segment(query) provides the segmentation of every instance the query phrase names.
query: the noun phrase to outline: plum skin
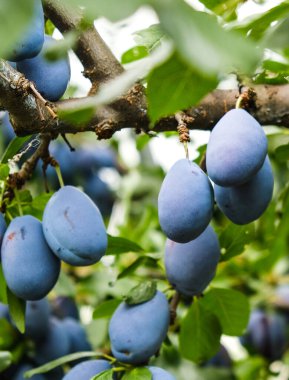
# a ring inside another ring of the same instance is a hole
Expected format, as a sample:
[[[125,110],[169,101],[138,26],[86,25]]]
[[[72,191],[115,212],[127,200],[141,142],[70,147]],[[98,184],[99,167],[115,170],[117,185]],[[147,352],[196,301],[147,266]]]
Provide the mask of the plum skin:
[[[63,380],[90,380],[93,376],[111,368],[111,366],[109,362],[105,360],[101,360],[97,359],[99,360],[87,360],[77,365],[73,368],[64,376]]]
[[[165,261],[166,275],[170,283],[182,294],[190,296],[200,295],[215,276],[216,268],[220,258],[220,248],[217,236],[210,224],[203,233],[195,239],[187,243],[183,244],[174,242],[168,239],[166,243],[165,252]]]
[[[44,338],[47,333],[49,324],[50,311],[50,307],[47,297],[37,301],[29,301],[26,303],[25,318],[25,335],[29,336],[32,340],[38,341]]]
[[[9,59],[12,61],[19,61],[25,59],[34,57],[40,52],[44,42],[44,15],[41,0],[35,0],[34,11],[32,19],[27,29],[23,34],[23,38],[15,45],[12,51],[9,55]]]
[[[233,223],[241,225],[249,223],[259,218],[264,212],[268,206],[272,198],[274,185],[274,179],[269,159],[267,156],[260,170],[247,182],[239,186],[231,187],[221,187],[217,185],[214,186],[216,201],[221,210]]]
[[[70,350],[70,342],[69,337],[67,331],[63,327],[62,321],[58,320],[54,317],[50,317],[48,329],[45,338],[36,344],[35,358],[34,359],[37,364],[41,365],[62,356],[69,354]]]
[[[118,361],[133,364],[141,364],[145,362],[157,352],[166,336],[168,330],[170,318],[170,314],[168,302],[163,293],[157,291],[153,298],[146,302],[135,305],[129,305],[124,302],[120,304],[114,313],[110,321],[109,328],[109,334],[111,343],[111,347],[113,354]]]
[[[53,61],[49,61],[45,58],[44,53],[46,48],[53,43],[54,39],[49,36],[45,36],[45,39],[43,47],[40,53],[36,57],[23,60],[17,63],[17,70],[25,75],[26,78],[35,83],[37,89],[46,100],[55,101],[59,100],[64,93],[70,80],[70,65],[68,57]]]
[[[59,276],[60,270],[60,261],[53,253],[47,244],[43,234],[41,222],[31,215],[25,215],[12,220],[5,233],[1,249],[1,256],[4,276],[10,290],[19,297],[25,300],[38,300],[46,296],[54,286]]]
[[[107,235],[102,217],[97,207],[87,195],[76,188],[72,186],[64,186],[53,195],[48,202],[45,208],[43,216],[43,230],[47,242],[56,256],[68,264],[79,266],[91,265],[99,261],[105,253],[107,246]]]
[[[232,109],[221,118],[212,131],[207,147],[206,158],[206,163],[208,175],[218,186],[228,187],[240,185],[248,181],[263,165],[267,152],[267,141],[265,133],[259,123],[246,111],[242,109]]]
[[[176,380],[174,376],[169,373],[161,368],[153,366],[148,366],[147,368],[149,369],[152,375],[152,380]]]
[[[210,181],[204,172],[195,164],[186,159],[181,159],[176,162],[168,172],[162,184],[158,199],[158,206],[159,220],[162,230],[168,238],[176,242],[183,243],[190,241],[200,235],[208,225],[212,217],[214,200],[213,195],[213,190]]]
[[[278,314],[267,314],[264,310],[256,309],[252,311],[246,333],[241,338],[241,343],[246,347],[261,355],[270,361],[280,360],[286,350],[287,338],[287,326],[285,318]]]

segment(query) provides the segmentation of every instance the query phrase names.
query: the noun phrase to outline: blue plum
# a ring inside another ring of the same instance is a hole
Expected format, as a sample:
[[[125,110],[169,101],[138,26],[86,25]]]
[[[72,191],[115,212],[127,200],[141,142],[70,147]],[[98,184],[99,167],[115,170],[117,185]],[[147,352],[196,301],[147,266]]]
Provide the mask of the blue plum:
[[[280,314],[268,314],[262,310],[257,309],[252,311],[246,333],[241,339],[241,343],[250,350],[251,350],[261,355],[270,361],[279,360],[283,355],[286,349],[287,341],[287,326],[286,321]]]
[[[112,211],[114,200],[112,193],[108,185],[103,181],[99,178],[97,174],[94,174],[84,182],[84,190],[87,195],[93,200],[98,207],[100,211],[103,216],[109,216]]]
[[[204,365],[207,367],[212,366],[212,367],[227,368],[231,368],[232,366],[232,361],[226,349],[223,345],[221,345],[219,351],[211,358],[207,361],[206,361]]]
[[[27,363],[28,364],[22,364],[17,371],[13,377],[12,380],[25,380],[24,375],[25,372],[30,370],[34,368],[33,367],[32,365]],[[45,379],[44,375],[40,374],[39,374],[31,377],[31,380],[45,380]]]
[[[8,286],[13,293],[24,300],[38,300],[45,297],[54,286],[59,276],[60,270],[60,261],[52,252],[46,242],[43,234],[41,222],[34,217],[29,215],[14,218],[7,229],[2,243],[1,254],[4,276]]]
[[[7,112],[6,111],[0,122],[1,126],[1,129],[3,137],[4,144],[5,146],[9,144],[9,143],[16,135],[12,126],[9,119],[9,113]]]
[[[167,174],[162,184],[158,199],[158,207],[159,219],[162,230],[169,239],[181,243],[185,243],[199,236],[205,229],[208,225],[212,217],[214,200],[213,197],[213,190],[209,180],[205,173],[201,170],[199,166],[186,159],[181,159],[174,164]]]
[[[274,183],[274,179],[269,159],[267,156],[263,165],[259,171],[247,182],[241,185],[232,187],[221,187],[217,185],[214,186],[216,201],[221,210],[233,223],[241,225],[249,223],[259,218],[267,208],[272,198]]]
[[[234,186],[242,184],[248,181],[262,166],[267,153],[267,141],[265,133],[259,123],[246,111],[242,109],[233,109],[226,113],[219,121],[214,128],[212,132],[208,143],[206,155],[206,163],[208,174],[212,181],[220,186]]]
[[[109,362],[105,360],[87,360],[77,365],[73,368],[64,376],[63,380],[90,380],[93,376],[111,368],[111,366]]]
[[[29,301],[26,303],[25,320],[25,334],[33,340],[38,341],[44,338],[47,333],[49,325],[50,310],[50,306],[46,297],[38,301]]]
[[[148,368],[152,374],[152,380],[176,380],[174,376],[169,373],[161,368],[153,366],[149,366]]]
[[[4,217],[2,213],[0,211],[0,247],[2,244],[3,238],[7,228],[7,225]]]
[[[82,266],[94,264],[104,255],[107,247],[107,237],[105,227],[100,213],[97,207],[87,195],[76,188],[71,186],[65,186],[56,192],[50,199],[45,208],[43,218],[43,228],[45,237],[49,245],[55,254],[62,260],[69,264]]]
[[[46,100],[55,101],[59,100],[64,93],[70,80],[70,65],[68,56],[64,58],[54,61],[48,61],[45,57],[45,50],[54,43],[55,40],[49,36],[45,36],[43,48],[37,56],[33,58],[23,60],[17,63],[17,70],[24,74],[26,78],[35,83],[37,89]]]
[[[7,319],[8,321],[9,317],[9,309],[8,305],[5,304],[0,302],[0,319],[3,318]]]
[[[111,148],[105,147],[99,147],[95,148],[95,145],[87,144],[76,150],[75,159],[75,164],[77,169],[86,174],[91,174],[91,170],[96,171],[104,167],[109,168],[117,168],[118,164],[117,165],[117,160],[115,152]]]
[[[73,319],[79,320],[79,314],[77,306],[73,298],[72,297],[64,296],[59,296],[54,299],[53,299],[51,303],[52,305],[52,314],[61,319],[68,317],[75,318]]]
[[[78,321],[73,318],[67,317],[62,320],[62,325],[63,329],[65,329],[69,338],[70,344],[70,353],[72,353],[82,351],[89,351],[93,349],[87,339],[86,333],[84,327]]]
[[[113,354],[117,360],[125,363],[136,364],[140,364],[145,362],[153,355],[157,352],[166,336],[168,330],[170,318],[170,314],[168,302],[163,293],[157,291],[154,297],[148,301],[137,305],[129,305],[124,302],[120,304],[114,313],[110,321],[109,328],[109,333]]]
[[[217,236],[212,227],[208,226],[204,232],[194,240],[184,244],[174,242],[167,239],[165,251],[165,262],[166,274],[169,281],[179,292],[185,295],[192,296],[201,294],[215,276],[216,268],[220,258],[220,248]]]
[[[62,322],[53,317],[50,317],[48,329],[45,338],[36,344],[36,350],[34,359],[37,364],[41,365],[45,363],[63,356],[69,354],[70,350],[70,340],[67,331],[64,327]]]
[[[41,0],[35,0],[34,11],[31,22],[29,24],[23,34],[23,36],[13,48],[9,55],[9,59],[12,61],[19,61],[25,59],[34,57],[40,52],[44,42],[44,15]]]

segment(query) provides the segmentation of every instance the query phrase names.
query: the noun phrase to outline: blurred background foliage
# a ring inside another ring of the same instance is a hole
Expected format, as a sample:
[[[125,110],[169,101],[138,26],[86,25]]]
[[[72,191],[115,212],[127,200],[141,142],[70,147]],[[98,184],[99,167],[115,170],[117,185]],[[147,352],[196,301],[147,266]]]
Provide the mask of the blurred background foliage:
[[[127,68],[145,69],[140,63],[154,54],[159,55],[150,72],[143,80],[147,90],[150,118],[154,121],[178,110],[198,103],[203,96],[215,88],[235,88],[237,71],[244,84],[287,84],[289,76],[289,2],[264,1],[206,0],[187,3],[181,0],[124,1],[120,7],[112,0],[63,0],[68,6],[83,5],[90,18],[106,17],[111,21],[98,20],[97,25],[104,26],[103,33],[110,27],[114,34],[128,29],[136,17],[149,14],[152,26],[127,35],[132,46],[122,46],[115,52]],[[107,329],[109,319],[124,295],[140,281],[157,280],[158,288],[171,297],[173,292],[165,278],[163,258],[165,239],[158,222],[157,197],[165,173],[173,162],[185,155],[174,131],[158,136],[143,134],[136,135],[131,131],[120,131],[108,142],[98,142],[93,134],[89,133],[67,136],[75,152],[60,137],[51,144],[51,153],[59,163],[65,183],[80,187],[95,201],[104,216],[110,237],[107,255],[101,262],[91,267],[72,267],[64,263],[59,281],[50,295],[51,300],[61,296],[75,298],[93,350],[109,352]],[[200,333],[205,345],[209,336],[219,341],[214,325],[196,326],[192,333],[179,340],[180,327],[189,323],[195,307],[191,299],[182,299],[178,309],[178,316],[159,355],[151,362],[173,372],[177,379],[223,379],[287,379],[289,375],[289,350],[285,350],[282,360],[272,362],[262,355],[246,350],[235,336],[244,333],[249,317],[248,304],[251,310],[261,308],[270,313],[289,311],[289,300],[280,302],[276,289],[282,285],[289,285],[289,173],[288,169],[289,147],[289,133],[286,128],[265,127],[269,146],[268,152],[273,167],[275,180],[273,200],[267,210],[258,221],[245,226],[237,226],[228,221],[215,206],[212,223],[219,236],[222,255],[216,276],[205,293],[205,297],[198,302],[204,319],[215,301],[208,301],[217,288],[227,289],[225,306],[239,315],[232,315],[222,327],[222,341],[232,359],[225,365],[200,365],[192,362],[202,359],[200,352],[193,353],[194,333]],[[17,170],[19,163],[29,156],[38,144],[37,136],[22,139],[13,136],[7,117],[3,112],[1,124],[1,147],[0,186],[2,191],[9,171]],[[45,177],[39,164],[32,179],[19,194],[23,212],[41,219],[43,210],[49,198],[59,185],[53,168],[48,168]],[[0,56],[4,55],[20,36],[24,27],[29,21],[32,1],[1,0],[0,13],[0,36],[6,35],[0,47]],[[3,322],[0,326],[0,370],[21,360],[26,346],[13,329]],[[189,146],[190,157],[199,163],[203,157],[208,139],[208,132],[191,131],[192,142]],[[76,37],[72,33],[48,54],[52,57],[74,46]],[[82,80],[77,73],[64,98],[83,93]],[[8,222],[19,214],[18,204],[14,199],[7,207],[6,218]],[[57,33],[51,23],[47,20],[46,33]],[[149,4],[153,11],[146,8],[131,16],[140,6]],[[6,304],[5,292],[0,292],[0,300]],[[19,148],[26,151],[18,160]],[[289,349],[289,335],[284,331]],[[162,47],[167,54],[158,54]],[[250,9],[257,10],[255,15],[250,14]],[[211,353],[206,353],[202,356],[207,359]],[[72,61],[79,65],[73,55]],[[0,280],[3,287],[3,275]]]

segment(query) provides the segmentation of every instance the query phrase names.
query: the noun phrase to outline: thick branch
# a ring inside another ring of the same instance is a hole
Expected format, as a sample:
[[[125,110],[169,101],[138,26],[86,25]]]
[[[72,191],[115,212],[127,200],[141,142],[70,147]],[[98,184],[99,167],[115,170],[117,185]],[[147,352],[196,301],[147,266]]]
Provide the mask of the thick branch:
[[[11,67],[6,61],[0,60],[0,108],[7,109],[10,113],[15,130],[18,135],[26,135],[38,133],[50,133],[54,135],[61,133],[75,133],[87,131],[94,131],[101,138],[110,138],[113,133],[124,128],[132,128],[145,131],[149,131],[149,120],[141,113],[135,112],[136,105],[134,101],[130,110],[128,101],[124,110],[118,110],[109,106],[100,107],[91,121],[84,125],[78,126],[53,118],[46,105],[37,98],[27,85],[27,81],[23,81],[23,76]],[[259,85],[254,87],[256,94],[255,108],[248,111],[263,125],[275,125],[289,128],[289,112],[288,101],[289,85],[272,86],[266,85]],[[239,94],[237,90],[215,90],[202,101],[199,106],[185,111],[190,117],[187,124],[190,129],[210,130],[227,111],[234,108],[236,100]],[[178,122],[173,116],[162,120],[153,127],[156,132],[177,130]],[[57,113],[58,106],[71,105],[77,107],[78,99],[72,99],[59,102],[51,105]],[[136,85],[126,97],[134,97],[134,92],[139,89]]]
[[[84,75],[92,81],[94,93],[99,83],[102,83],[119,75],[123,70],[121,65],[112,53],[93,26],[80,33],[74,50],[84,66]],[[46,15],[62,33],[78,30],[81,23],[81,13],[76,9],[73,10],[66,8],[60,0],[43,0]]]

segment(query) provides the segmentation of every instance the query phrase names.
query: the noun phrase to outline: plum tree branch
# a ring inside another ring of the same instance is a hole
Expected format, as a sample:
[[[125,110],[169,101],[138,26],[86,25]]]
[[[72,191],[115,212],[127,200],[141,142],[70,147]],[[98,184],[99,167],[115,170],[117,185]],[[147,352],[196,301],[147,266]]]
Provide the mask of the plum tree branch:
[[[123,72],[123,68],[96,30],[93,25],[91,25],[79,34],[76,45],[74,49],[76,53],[83,65],[84,69],[84,75],[91,80],[93,87],[92,85],[91,93],[95,93],[99,84],[113,78]],[[81,12],[77,9],[68,9],[60,0],[44,0],[43,2],[45,13],[47,16],[60,31],[64,33],[81,29],[81,25],[82,17]]]

